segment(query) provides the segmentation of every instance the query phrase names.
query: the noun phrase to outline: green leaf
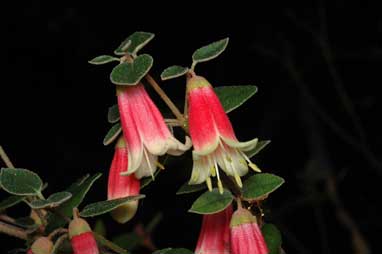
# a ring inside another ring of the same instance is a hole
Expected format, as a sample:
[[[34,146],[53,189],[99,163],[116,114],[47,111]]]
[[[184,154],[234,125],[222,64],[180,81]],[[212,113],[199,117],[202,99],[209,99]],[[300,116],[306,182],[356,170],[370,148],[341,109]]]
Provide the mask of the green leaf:
[[[114,105],[110,107],[109,106],[108,112],[108,116],[107,116],[109,124],[110,123],[115,123],[119,121],[120,117],[119,109],[117,104]]]
[[[174,248],[176,249],[170,248],[166,248],[164,249],[155,251],[155,252],[152,253],[155,254],[193,254],[194,252],[184,248]]]
[[[284,179],[278,176],[272,174],[266,173],[262,173],[260,174],[256,174],[252,176],[245,181],[243,185],[242,191],[244,199],[249,200],[263,199],[265,198],[271,193],[280,187],[285,181]]]
[[[57,212],[61,214],[70,218],[72,217],[73,208],[79,206],[88,192],[91,187],[96,180],[101,177],[102,173],[98,173],[90,177],[87,175],[83,177],[73,184],[66,190],[72,194],[72,197],[57,208]],[[55,214],[51,214],[48,218],[47,232],[50,232],[57,228],[62,226],[67,223],[62,217]]]
[[[31,171],[26,169],[16,168],[2,168],[0,175],[0,184],[3,188],[3,189],[9,193],[16,195],[30,196],[33,195],[40,195],[43,183],[39,176],[35,173]]]
[[[178,195],[191,193],[200,191],[206,189],[206,185],[205,183],[199,184],[195,184],[191,185],[187,182],[183,184],[176,193]]]
[[[186,67],[184,67],[175,65],[167,68],[162,72],[160,76],[161,76],[162,81],[171,79],[185,75],[188,71],[189,69]]]
[[[111,250],[115,251],[116,253],[123,254],[128,254],[128,251],[122,248],[114,243],[110,241],[104,237],[94,232],[93,231],[94,238],[95,236],[96,241],[99,245],[104,246]]]
[[[98,56],[89,61],[88,62],[88,63],[96,65],[100,65],[115,61],[119,62],[120,60],[121,59],[108,55],[100,55],[102,56]]]
[[[219,212],[225,209],[226,208],[231,204],[233,200],[233,196],[230,191],[224,189],[223,195],[222,193],[221,195],[216,187],[212,191],[208,191],[201,195],[193,204],[189,211],[194,213],[201,214],[211,214]]]
[[[228,44],[230,38],[226,38],[212,43],[196,50],[193,54],[192,57],[194,63],[192,64],[194,65],[199,62],[203,62],[208,61],[215,58],[221,54],[226,48]]]
[[[17,218],[14,222],[14,224],[20,227],[30,230],[37,229],[39,227],[31,217],[20,217],[22,218]]]
[[[256,146],[256,147],[249,151],[245,152],[249,159],[250,158],[254,156],[258,153],[264,148],[272,141],[268,140],[264,140],[262,141],[258,141],[257,145]]]
[[[55,193],[49,196],[48,199],[44,200],[35,200],[30,203],[30,206],[34,209],[39,209],[49,207],[51,208],[56,207],[58,206],[72,197],[72,194],[69,192],[64,192],[66,191],[62,192]]]
[[[103,142],[103,143],[105,146],[110,144],[118,137],[122,130],[121,128],[121,124],[120,123],[116,123],[118,124],[113,125],[105,136]]]
[[[132,63],[125,62],[114,67],[110,75],[110,79],[113,84],[120,85],[128,85],[130,86],[138,84],[143,77],[148,73],[151,68],[153,64],[153,58],[147,54],[143,54],[134,59]]]
[[[117,199],[102,201],[90,204],[86,206],[85,207],[80,214],[81,217],[92,217],[100,215],[111,211],[120,206],[132,201],[144,198],[146,196],[144,195],[138,195],[134,196],[131,196]]]
[[[226,86],[218,87],[214,89],[220,101],[221,102],[226,113],[228,113],[232,111],[240,106],[250,98],[257,92],[257,87],[252,85],[247,85],[249,86]]]
[[[106,226],[103,220],[99,219],[97,219],[94,226],[93,231],[94,232],[104,237],[106,236]]]
[[[154,38],[155,34],[146,32],[139,31],[134,33],[125,39],[120,45],[114,52],[117,55],[123,55],[127,52],[134,55],[135,54]]]
[[[9,197],[5,199],[0,202],[0,211],[1,211],[16,205],[21,202],[26,198],[22,196],[9,196]]]
[[[263,235],[270,253],[267,254],[279,254],[282,242],[282,237],[280,232],[275,225],[271,224],[265,224],[261,229]]]
[[[131,44],[131,40],[128,38],[126,38],[120,45],[117,49],[114,50],[114,54],[117,55],[125,55],[127,51],[127,49]]]

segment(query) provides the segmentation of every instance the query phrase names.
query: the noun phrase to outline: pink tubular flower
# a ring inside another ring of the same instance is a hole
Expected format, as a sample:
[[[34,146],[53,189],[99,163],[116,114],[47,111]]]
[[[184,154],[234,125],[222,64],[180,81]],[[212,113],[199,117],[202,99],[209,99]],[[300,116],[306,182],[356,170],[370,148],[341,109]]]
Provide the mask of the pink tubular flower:
[[[40,237],[36,240],[35,240],[31,247],[27,252],[27,254],[51,254],[53,249],[53,242],[47,237]]]
[[[230,225],[231,231],[231,254],[268,254],[269,252],[266,244],[257,222],[256,217],[252,215],[250,211],[240,207],[232,216]]]
[[[256,171],[260,171],[255,164],[251,162],[244,152],[253,149],[257,144],[258,138],[245,142],[239,142],[236,137],[230,121],[211,85],[206,79],[200,76],[191,76],[187,82],[187,89],[189,108],[188,113],[190,134],[194,148],[193,153],[193,160],[194,162],[190,184],[198,184],[206,181],[210,191],[212,188],[210,175],[217,176],[219,190],[222,194],[223,189],[218,170],[218,165],[224,170],[227,175],[234,177],[238,185],[242,188],[242,183],[240,177],[244,175],[248,172],[248,165]]]
[[[123,137],[120,137],[115,147],[115,151],[114,155],[110,169],[108,181],[108,200],[126,197],[131,196],[138,195],[140,191],[140,180],[137,179],[134,174],[126,176],[122,176],[121,173],[127,170],[128,164],[128,153],[127,149],[126,144]],[[130,202],[115,209],[111,213],[112,217],[119,223],[125,223],[131,219],[136,213],[138,205],[138,200]]]
[[[230,231],[229,224],[231,219],[232,213],[232,207],[231,205],[224,210],[218,213],[206,215],[203,216],[202,226],[201,230],[195,251],[195,254],[230,254]]]
[[[192,146],[190,140],[187,136],[185,144],[183,144],[173,137],[165,123],[162,115],[145,90],[143,84],[139,84],[135,86],[121,87],[117,87],[118,104],[123,132],[127,144],[128,150],[129,165],[127,171],[123,174],[130,174],[135,173],[136,177],[139,179],[145,176],[153,176],[157,165],[157,157],[166,153],[173,155],[181,155]]]

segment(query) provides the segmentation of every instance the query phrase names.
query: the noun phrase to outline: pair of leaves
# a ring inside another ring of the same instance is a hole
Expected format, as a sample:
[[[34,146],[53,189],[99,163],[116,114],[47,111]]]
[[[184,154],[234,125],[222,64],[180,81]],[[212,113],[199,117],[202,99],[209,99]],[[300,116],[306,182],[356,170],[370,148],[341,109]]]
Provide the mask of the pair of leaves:
[[[260,200],[266,198],[269,194],[273,192],[281,186],[285,181],[284,179],[276,175],[267,173],[262,173],[260,174],[256,174],[250,177],[245,181],[244,180],[242,191],[242,195],[245,200]]]
[[[196,64],[202,62],[208,61],[217,57],[225,50],[228,44],[230,38],[226,38],[221,40],[217,41],[205,46],[198,49],[193,53],[192,58],[193,62],[192,67],[192,70]],[[166,68],[161,74],[161,79],[163,80],[167,80],[182,76],[186,74],[189,70],[189,68],[177,65],[176,65]]]
[[[40,199],[32,201],[29,205],[34,209],[38,209],[50,207],[49,208],[57,207],[58,206],[72,197],[72,194],[69,192],[63,191],[65,192],[58,192],[51,195],[46,199]]]

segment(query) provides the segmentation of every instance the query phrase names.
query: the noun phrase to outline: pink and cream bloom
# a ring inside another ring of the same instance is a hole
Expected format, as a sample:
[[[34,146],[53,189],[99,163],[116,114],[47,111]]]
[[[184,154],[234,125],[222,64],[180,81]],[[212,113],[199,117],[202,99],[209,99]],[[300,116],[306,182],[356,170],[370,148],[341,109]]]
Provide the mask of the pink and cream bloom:
[[[41,237],[37,238],[31,246],[31,247],[27,252],[27,254],[51,254],[54,246],[52,241],[47,237]]]
[[[251,212],[243,208],[239,207],[237,211],[236,210],[232,216],[230,225],[231,231],[231,254],[268,254],[269,252],[265,241],[258,224],[257,223],[256,217],[251,214]]]
[[[202,226],[200,233],[195,251],[195,254],[230,254],[230,224],[232,213],[232,205],[231,205],[222,211],[214,214],[203,215],[203,219]]]
[[[83,218],[79,218],[77,214],[74,214],[74,218],[69,224],[68,230],[69,232],[69,237],[73,251],[73,254],[99,254],[99,250],[96,241],[89,225]]]
[[[159,110],[146,92],[142,83],[134,86],[117,86],[118,104],[123,132],[128,149],[128,170],[122,174],[130,174],[135,173],[135,176],[139,179],[146,176],[153,176],[157,166],[158,157],[166,153],[172,155],[180,155],[190,148],[192,144],[188,136],[184,145],[172,135],[163,118]]]
[[[189,128],[194,149],[193,152],[193,166],[192,175],[189,184],[199,184],[206,181],[210,190],[212,189],[211,176],[217,176],[219,190],[222,194],[223,189],[219,174],[218,165],[228,175],[234,177],[238,185],[242,188],[241,176],[244,176],[248,171],[248,165],[256,171],[260,171],[255,164],[251,162],[244,152],[252,149],[257,145],[258,139],[256,138],[246,142],[239,142],[236,137],[233,128],[229,119],[211,84],[204,77],[192,75],[187,81],[187,89]]]
[[[128,150],[125,142],[123,137],[120,137],[117,142],[115,148],[114,156],[111,165],[109,173],[108,184],[108,200],[125,197],[138,195],[140,191],[140,180],[136,178],[134,174],[128,175],[121,175],[121,173],[127,170],[128,166]],[[125,223],[135,216],[138,206],[138,200],[134,200],[123,205],[115,209],[111,213],[112,217],[119,223]]]

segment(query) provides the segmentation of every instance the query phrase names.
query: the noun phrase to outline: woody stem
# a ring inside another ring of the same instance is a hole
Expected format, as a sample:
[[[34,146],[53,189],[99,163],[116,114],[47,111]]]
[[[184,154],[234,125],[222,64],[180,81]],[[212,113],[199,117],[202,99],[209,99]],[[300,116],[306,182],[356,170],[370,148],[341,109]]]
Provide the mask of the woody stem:
[[[9,168],[14,168],[14,167],[13,163],[12,163],[4,150],[0,144],[0,156],[3,161],[4,161],[5,165]]]

